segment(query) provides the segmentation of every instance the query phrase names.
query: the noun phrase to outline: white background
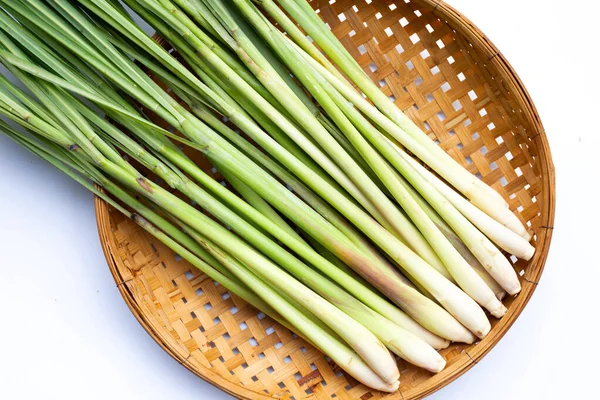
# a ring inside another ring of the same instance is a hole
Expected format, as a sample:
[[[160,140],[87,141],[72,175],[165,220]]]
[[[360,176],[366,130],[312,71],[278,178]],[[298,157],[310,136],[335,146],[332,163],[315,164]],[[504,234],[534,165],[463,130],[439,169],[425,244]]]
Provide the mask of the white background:
[[[598,118],[600,111],[597,34],[599,5],[590,0],[570,4],[553,0],[450,0],[450,4],[466,15],[492,39],[516,69],[531,94],[546,127],[557,170],[558,198],[554,238],[545,272],[535,295],[512,329],[487,357],[460,379],[429,398],[434,399],[589,399],[597,382],[598,348],[598,315],[597,296],[600,285],[600,262],[597,256],[600,219],[598,211],[600,140]],[[92,196],[62,175],[0,135],[0,349],[0,399],[8,399],[207,399],[227,399],[226,395],[193,375],[168,356],[143,330],[126,307],[107,268],[97,235]]]

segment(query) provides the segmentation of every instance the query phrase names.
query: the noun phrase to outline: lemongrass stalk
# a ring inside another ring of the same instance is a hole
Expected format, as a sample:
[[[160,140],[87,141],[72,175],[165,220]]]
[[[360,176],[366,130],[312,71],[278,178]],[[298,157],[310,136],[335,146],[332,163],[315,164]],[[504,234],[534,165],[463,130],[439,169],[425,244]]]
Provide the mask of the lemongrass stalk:
[[[309,133],[342,168],[347,171],[350,177],[384,217],[386,222],[392,226],[396,234],[416,252],[430,263],[439,261],[427,242],[413,225],[405,217],[359,166],[331,136],[318,120],[313,118],[294,96],[293,92],[286,87],[285,83],[279,80],[268,63],[257,50],[253,43],[239,29],[232,15],[222,6],[212,1],[213,7],[220,10],[220,14],[231,32],[250,59],[249,67],[256,66],[255,73],[274,96],[279,96],[281,102],[298,122],[302,122]],[[253,12],[251,3],[236,1],[238,8],[259,32],[262,38],[266,40],[283,60],[294,74],[324,108],[337,125],[347,134],[359,134],[354,127],[332,100],[329,95],[319,88],[319,84],[314,78],[303,66],[290,61],[290,54],[285,52],[285,48],[275,46],[271,38],[277,39],[278,34],[271,31],[265,32],[264,25],[256,24],[257,15]]]
[[[387,295],[406,309],[417,319],[433,331],[459,340],[469,341],[473,340],[460,325],[456,325],[456,321],[432,303],[428,302],[409,289],[405,290],[396,279],[387,272],[376,269],[368,263],[360,263],[361,272],[380,287]],[[411,252],[398,251],[398,241],[386,236],[387,231],[383,230],[379,233],[379,228],[357,210],[341,198],[332,201],[331,193],[326,185],[315,176],[311,176],[314,188],[329,195],[328,201],[346,209],[346,214],[353,213],[353,219],[363,225],[362,229],[368,231],[370,237],[376,240],[380,235],[379,244],[383,244],[387,252],[394,254],[394,258],[404,258],[407,253],[410,260],[414,258]],[[163,117],[182,131],[192,136],[207,151],[211,150],[211,154],[221,154],[216,152],[215,146],[207,147],[207,139],[197,136],[201,131],[198,122],[187,116],[185,110],[180,109],[177,118],[170,115],[167,111],[161,112]],[[321,234],[321,240],[326,244],[337,254],[356,267],[358,253],[350,254],[331,243],[332,237],[324,230],[312,231],[313,234]],[[244,170],[238,163],[232,163],[231,168],[238,168],[238,174],[250,181],[256,178],[258,171],[251,164]],[[114,80],[113,82],[125,89],[130,89],[127,81]],[[170,99],[160,99],[171,103],[174,108],[179,106]],[[86,53],[78,52],[80,56],[86,57]],[[135,74],[141,79],[146,79],[139,74]],[[70,45],[68,41],[64,41],[64,45]],[[72,49],[76,52],[80,50],[77,48]],[[386,280],[381,278],[387,276]]]
[[[186,220],[196,229],[201,229],[221,243],[227,251],[231,252],[238,258],[247,262],[261,277],[299,302],[306,305],[314,314],[333,329],[349,329],[354,332],[358,331],[358,335],[353,336],[340,332],[341,336],[366,359],[369,364],[387,381],[391,383],[395,381],[398,376],[394,361],[381,344],[368,330],[331,304],[285,273],[257,252],[222,227],[187,204],[145,178],[136,175],[99,155],[93,154],[92,158],[104,171],[140,194],[173,213],[177,217]],[[80,134],[79,142],[85,141],[84,135]]]
[[[397,381],[391,384],[385,382],[360,360],[360,357],[341,342],[327,330],[320,326],[286,301],[272,289],[264,284],[242,266],[238,264],[235,272],[267,301],[265,301],[234,281],[221,274],[139,215],[130,213],[82,179],[78,179],[77,175],[70,173],[68,169],[62,168],[59,163],[52,163],[91,191],[108,202],[178,254],[211,278],[218,281],[235,294],[252,304],[256,305],[267,314],[288,328],[292,326],[311,342],[325,352],[340,366],[361,382],[378,390],[393,392],[398,389]],[[284,319],[280,315],[269,303],[274,304],[276,309],[282,312],[293,324]],[[209,246],[214,245],[199,236],[201,241]],[[222,251],[215,251],[218,256],[225,257]],[[51,162],[51,158],[45,154],[44,158]]]
[[[472,177],[469,173],[425,135],[421,129],[415,124],[400,110],[390,100],[370,79],[328,28],[324,24],[309,4],[304,0],[277,0],[286,10],[311,36],[314,40],[374,103],[377,107],[400,127],[413,137],[431,153],[439,158],[446,164],[448,169],[468,180]],[[472,196],[480,201],[486,201],[491,202],[499,206],[506,207],[506,203],[500,195],[480,180],[471,181],[474,186],[480,189]]]
[[[245,268],[236,268],[236,263],[231,263],[231,271],[249,287],[260,294],[263,299],[268,299],[278,313],[288,320],[296,321],[297,329],[319,348],[331,357],[333,361],[355,378],[369,387],[386,392],[395,392],[398,388],[399,383],[397,379],[391,383],[384,380],[362,360],[360,356],[342,343],[336,340],[317,325],[312,324],[308,318],[293,307],[274,289],[263,286],[261,280]],[[195,232],[196,240],[213,249],[211,253],[218,257],[223,253],[201,234]]]
[[[352,121],[353,125],[344,130],[347,137],[371,166],[419,228],[429,242],[437,251],[444,264],[438,268],[448,268],[464,290],[479,303],[500,317],[505,312],[505,308],[497,299],[494,294],[447,240],[408,193],[398,183],[392,170],[382,157],[376,152],[361,134],[367,135],[375,129],[361,116],[323,79],[313,73],[313,69],[300,57],[276,31],[259,17],[257,12],[253,12],[253,7],[249,0],[233,0],[245,16],[259,32],[264,39],[273,47],[296,74],[302,70],[307,81],[324,92],[346,117],[348,122]],[[461,322],[480,337],[484,337],[491,328],[489,321],[481,309],[474,303],[467,307],[468,302],[472,300],[466,296],[461,300],[448,298],[441,286],[437,288],[431,287],[430,280],[420,280],[411,274],[427,291],[433,295]],[[440,275],[438,282],[442,284],[445,278]],[[435,269],[427,274],[438,273]],[[411,223],[407,220],[408,224],[415,229]],[[451,287],[451,282],[446,286]]]
[[[458,212],[438,191],[425,182],[409,163],[412,159],[388,139],[381,135],[372,135],[371,139],[378,149],[410,182],[427,200],[431,205],[432,199],[436,199],[437,206],[433,205],[436,210],[453,228],[485,268],[501,285],[504,289],[513,294],[520,290],[520,285],[516,276],[505,257],[482,235]],[[340,84],[336,88],[341,91],[346,86]],[[323,76],[328,72],[324,69],[320,69]],[[422,193],[421,190],[427,190],[428,196]],[[454,223],[449,222],[448,218],[455,219]],[[354,100],[360,101],[361,96]],[[437,208],[441,206],[444,212]],[[315,62],[313,67],[318,68]],[[412,164],[419,164],[413,161]],[[414,176],[415,172],[419,176]],[[498,267],[493,268],[494,264]]]
[[[374,107],[357,92],[313,59],[308,54],[303,53],[304,57],[349,101],[359,108],[366,115],[409,150],[426,163],[445,179],[466,196],[479,208],[498,221],[521,236],[528,240],[529,234],[515,215],[503,206],[494,206],[498,203],[488,201],[490,196],[480,196],[481,192],[476,189],[481,186],[481,181],[464,170],[460,173],[448,167],[438,155],[428,152],[422,141],[418,141],[412,136],[408,134],[391,121],[381,112]],[[427,138],[427,143],[431,142],[434,148],[440,149]],[[444,151],[439,151],[447,156]],[[494,190],[488,187],[490,191]]]
[[[484,234],[497,245],[509,253],[514,255],[521,259],[530,260],[535,252],[535,248],[522,237],[515,233],[486,214],[465,199],[433,174],[416,162],[411,162],[414,168],[428,181],[473,224]]]
[[[506,294],[505,290],[502,288],[485,268],[481,264],[457,235],[452,232],[446,233],[444,230],[444,233],[450,242],[454,245],[457,250],[495,294],[498,300],[502,301]]]
[[[332,176],[346,190],[373,214],[377,215],[377,209],[372,206],[367,198],[335,163],[306,137],[293,122],[289,120],[243,81],[235,75],[235,71],[231,70],[202,43],[190,42],[194,49],[202,54],[204,61],[209,64],[206,70],[212,69],[226,71],[223,75],[230,84],[234,84],[237,91],[236,97],[245,96],[268,115],[271,120],[285,132]],[[228,111],[221,111],[255,140],[257,140],[255,134],[257,126],[243,117],[238,109]],[[144,18],[153,25],[160,26],[160,22],[145,13]],[[170,40],[174,39],[165,28],[160,31],[166,33]],[[264,136],[260,142],[262,147],[266,146],[263,140],[270,140]],[[223,107],[223,110],[227,110],[233,105],[228,103],[228,107]],[[272,143],[267,149],[278,144]],[[274,154],[280,154],[277,150]]]
[[[430,219],[435,223],[438,228],[468,263],[494,292],[499,300],[503,299],[506,293],[504,290],[484,268],[481,264],[468,248],[453,231],[451,227],[447,224],[431,206],[402,176],[398,174],[398,178],[400,182],[409,192],[422,209],[426,212]]]
[[[213,28],[206,19],[209,14],[208,10],[203,9],[201,1],[196,0],[182,0],[178,2],[179,6],[198,24],[210,33],[214,39],[219,40],[223,45],[227,45],[227,42],[221,37],[221,33]]]
[[[239,180],[235,175],[231,174],[225,169],[218,169],[225,178],[244,199],[258,211],[268,218],[287,233],[299,241],[306,243],[304,240],[267,202],[249,187]]]
[[[344,307],[350,307],[353,299],[356,304],[361,305],[353,298],[321,276],[298,262],[294,263],[294,259],[273,243],[265,239],[260,233],[250,226],[244,225],[244,221],[212,199],[197,187],[176,176],[167,173],[165,168],[141,149],[135,150],[135,154],[142,163],[150,167],[173,186],[200,203],[204,207],[243,233],[247,240],[257,245],[277,260],[279,255],[283,256],[279,260],[283,265],[298,274],[304,274],[303,280],[308,281],[318,286],[321,293],[330,296],[341,296],[341,300],[336,302]],[[394,382],[398,377],[398,373],[393,370],[394,362],[390,356],[387,362],[385,354],[377,350],[377,339],[368,335],[366,330],[352,319],[342,313],[335,314],[337,309],[302,285],[293,280],[289,280],[288,276],[279,272],[273,264],[270,273],[278,277],[279,281],[271,281],[272,286],[288,279],[286,283],[299,292],[295,296],[296,301],[309,300],[323,309],[315,314],[323,320],[332,319],[337,322],[359,330],[359,336],[367,343],[362,343],[342,334],[345,338],[387,382]],[[62,123],[67,123],[68,129],[84,147],[95,162],[123,181],[127,182],[126,175],[135,180],[137,184],[128,183],[139,190],[142,186],[141,194],[153,193],[149,197],[154,200],[159,190],[154,184],[142,178],[135,179],[131,169],[123,168],[107,159],[103,159],[101,153],[96,150],[87,150],[104,142],[96,135],[87,139],[93,140],[94,144],[85,140],[86,134],[75,129],[69,125],[70,121],[66,116],[73,118],[77,113],[69,102],[56,94],[55,99],[65,107],[67,115],[56,114]],[[259,253],[255,253],[254,267],[258,266]],[[211,220],[200,214],[207,221],[212,222],[214,230],[218,231],[219,226],[215,226]],[[252,253],[244,252],[245,257],[250,257]],[[263,259],[261,266],[269,261]],[[241,241],[236,244],[241,247]],[[267,271],[269,267],[262,270]],[[349,309],[353,310],[356,306]]]

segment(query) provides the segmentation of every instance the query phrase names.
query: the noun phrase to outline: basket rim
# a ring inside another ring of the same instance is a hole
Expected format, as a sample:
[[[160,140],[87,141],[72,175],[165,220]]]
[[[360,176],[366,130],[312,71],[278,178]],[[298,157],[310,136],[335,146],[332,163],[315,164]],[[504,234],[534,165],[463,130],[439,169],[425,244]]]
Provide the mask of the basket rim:
[[[465,356],[455,362],[443,372],[430,378],[427,387],[409,390],[406,394],[413,398],[423,398],[446,386],[469,370],[495,346],[515,322],[533,295],[543,272],[548,254],[554,228],[555,208],[555,170],[546,133],[536,108],[527,90],[516,72],[506,58],[482,31],[464,15],[442,0],[412,0],[416,3],[432,8],[432,13],[439,18],[446,21],[452,28],[469,40],[480,51],[488,57],[488,62],[494,66],[505,81],[534,132],[528,137],[534,141],[540,150],[538,157],[541,174],[543,201],[541,205],[542,215],[541,230],[538,234],[535,257],[528,263],[536,268],[528,268],[522,290],[509,312],[486,338],[471,352],[465,351]],[[163,340],[136,302],[127,278],[120,275],[119,266],[124,262],[113,254],[112,248],[116,248],[111,235],[108,204],[96,196],[95,207],[99,236],[109,269],[125,302],[139,323],[158,344],[180,364],[205,381],[235,397],[252,400],[260,400],[273,399],[268,395],[254,392],[242,386],[235,385],[204,367],[200,370],[189,363],[185,357]]]

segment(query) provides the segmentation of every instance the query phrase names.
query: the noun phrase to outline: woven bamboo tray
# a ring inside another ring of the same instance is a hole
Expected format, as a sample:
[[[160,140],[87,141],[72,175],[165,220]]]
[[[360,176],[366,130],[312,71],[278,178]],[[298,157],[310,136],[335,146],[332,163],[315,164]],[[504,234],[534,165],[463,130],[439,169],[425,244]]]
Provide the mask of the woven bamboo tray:
[[[246,399],[284,398],[297,400],[306,398],[321,399],[418,399],[432,393],[460,376],[492,349],[519,316],[538,284],[548,252],[554,221],[554,170],[543,126],[527,91],[505,58],[471,22],[447,4],[436,0],[313,0],[314,7],[367,72],[397,104],[424,127],[435,141],[456,159],[502,194],[519,217],[534,231],[535,257],[528,263],[511,257],[524,289],[517,297],[507,299],[508,313],[503,319],[493,322],[493,329],[485,339],[474,345],[452,345],[442,353],[449,363],[444,371],[434,375],[400,361],[401,387],[399,392],[387,395],[368,389],[343,373],[318,351],[196,270],[167,248],[99,200],[96,204],[99,233],[109,266],[125,301],[144,328],[168,353],[195,374],[236,397]],[[224,180],[198,153],[190,152],[200,165],[217,179]]]

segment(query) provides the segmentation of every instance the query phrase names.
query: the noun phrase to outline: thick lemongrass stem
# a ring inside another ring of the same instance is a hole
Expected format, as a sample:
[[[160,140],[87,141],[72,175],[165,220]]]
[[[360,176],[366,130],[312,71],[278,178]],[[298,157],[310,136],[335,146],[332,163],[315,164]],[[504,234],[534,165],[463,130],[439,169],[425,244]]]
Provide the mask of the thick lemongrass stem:
[[[339,165],[349,172],[349,175],[384,216],[386,221],[393,227],[395,233],[412,249],[429,263],[441,263],[421,233],[414,226],[396,207],[351,157],[338,142],[334,140],[323,126],[317,120],[307,130]],[[344,133],[353,139],[362,138],[360,134],[315,78],[305,66],[303,60],[296,56],[279,41],[279,32],[262,21],[253,5],[248,1],[234,1],[244,16],[285,62],[290,69],[328,113]],[[250,41],[242,35],[235,36],[242,46],[248,53],[254,63],[260,65],[261,71],[271,76],[268,63],[261,56]],[[305,126],[309,123],[307,113],[302,113],[299,105],[294,104],[293,94],[288,89],[286,99],[291,100],[289,112],[299,121],[304,121]],[[273,83],[274,79],[270,79],[271,86],[266,86],[274,93],[283,93],[287,90],[282,83]],[[228,27],[231,31],[236,29],[235,23],[231,21]],[[223,16],[227,17],[226,11],[222,10]]]
[[[332,360],[358,380],[368,386],[386,392],[392,392],[398,389],[398,381],[396,380],[390,383],[385,381],[372,369],[364,363],[360,356],[330,335],[293,307],[279,294],[272,288],[262,286],[262,281],[247,269],[236,267],[237,263],[229,263],[231,271],[251,289],[259,293],[262,298],[269,301],[277,312],[289,320],[296,321],[296,325],[299,331],[318,347],[329,355]],[[204,236],[196,231],[194,235],[198,241],[208,248],[213,248],[212,254],[218,257],[223,253]]]
[[[260,33],[263,38],[274,48],[280,56],[306,86],[317,89],[313,93],[317,99],[322,100],[327,97],[330,112],[343,113],[345,117],[337,120],[345,124],[344,132],[348,138],[392,192],[396,199],[422,231],[429,235],[430,244],[437,246],[439,255],[467,293],[499,316],[505,309],[492,292],[441,233],[406,191],[398,183],[392,170],[384,160],[371,146],[360,133],[366,134],[375,129],[357,113],[345,101],[328,83],[312,72],[314,71],[288,44],[274,28],[265,23],[257,14],[249,0],[233,0],[245,16]],[[430,285],[431,281],[422,281],[411,273],[411,275],[444,305],[456,318],[480,337],[484,337],[491,328],[489,321],[481,309],[474,303],[466,307],[471,299],[464,295],[464,300],[454,299],[458,303],[452,304],[443,292],[442,287],[434,288]],[[438,283],[442,284],[445,278],[441,275]],[[411,222],[406,220],[409,226],[415,229]],[[361,133],[356,129],[355,125],[361,127]],[[433,269],[430,274],[439,273]],[[318,93],[325,93],[320,98]],[[460,296],[461,291],[454,291]],[[452,284],[448,282],[449,291]],[[413,242],[406,238],[409,243]],[[350,122],[352,118],[354,125]],[[460,309],[457,304],[461,304]]]
[[[425,137],[426,143],[430,143],[445,156],[441,157],[436,153],[429,152],[422,141],[418,141],[389,119],[381,112],[374,107],[357,92],[305,53],[302,53],[306,60],[312,61],[312,65],[342,94],[385,131],[433,169],[457,189],[470,199],[473,204],[492,217],[527,240],[530,236],[525,228],[514,214],[504,206],[499,206],[497,202],[489,201],[489,195],[480,196],[483,192],[477,189],[482,185],[481,181],[467,172],[461,167],[462,172],[458,173],[453,168],[449,168],[444,162],[444,158],[449,156],[438,148],[429,138]],[[492,192],[499,196],[494,190],[486,186]]]
[[[50,162],[101,198],[108,202],[148,232],[211,278],[219,282],[235,294],[262,310],[284,326],[300,332],[302,336],[328,354],[340,366],[361,382],[376,389],[391,392],[397,390],[397,381],[391,384],[384,382],[354,353],[334,335],[308,317],[302,312],[288,303],[272,289],[263,283],[238,263],[235,273],[240,276],[256,291],[261,294],[265,301],[253,292],[213,268],[148,221],[136,213],[130,213],[109,197],[98,191],[94,187],[65,168],[58,162],[53,162],[50,155],[41,155],[30,147],[30,150]],[[115,190],[117,185],[113,185],[113,193],[121,193],[120,199],[128,203],[127,199],[134,203],[141,204],[124,192]],[[277,309],[283,312],[289,320],[284,319],[270,304],[275,304]],[[198,235],[203,243],[211,248],[212,244]],[[180,236],[188,237],[171,226],[170,231],[178,231]],[[155,214],[153,215],[164,222],[163,226],[170,224]],[[226,257],[222,251],[216,251],[220,257]]]
[[[484,268],[474,255],[470,251],[466,245],[460,239],[448,225],[422,196],[400,175],[398,175],[399,182],[404,186],[419,205],[427,214],[431,220],[435,223],[438,228],[468,263],[494,292],[499,300],[502,300],[506,294],[504,290]]]
[[[536,249],[522,237],[498,222],[472,204],[456,192],[428,170],[415,161],[411,163],[415,169],[449,201],[455,207],[472,223],[484,234],[491,240],[507,252],[525,260],[531,260]]]
[[[522,289],[517,274],[508,260],[485,235],[475,228],[429,181],[425,175],[419,173],[418,163],[400,149],[397,152],[400,157],[401,161],[411,168],[417,176],[413,176],[412,180],[407,176],[411,183],[452,228],[482,265],[509,294],[514,295]]]
[[[464,179],[469,179],[469,173],[425,135],[421,129],[415,124],[400,110],[390,100],[370,79],[328,28],[324,24],[309,4],[304,0],[277,0],[308,33],[315,41],[373,102],[376,106],[400,127],[422,144],[431,154],[440,158],[455,174],[461,174]],[[480,181],[472,181],[475,187],[479,188],[479,197],[500,206],[506,207],[506,203],[502,197],[491,188]]]

